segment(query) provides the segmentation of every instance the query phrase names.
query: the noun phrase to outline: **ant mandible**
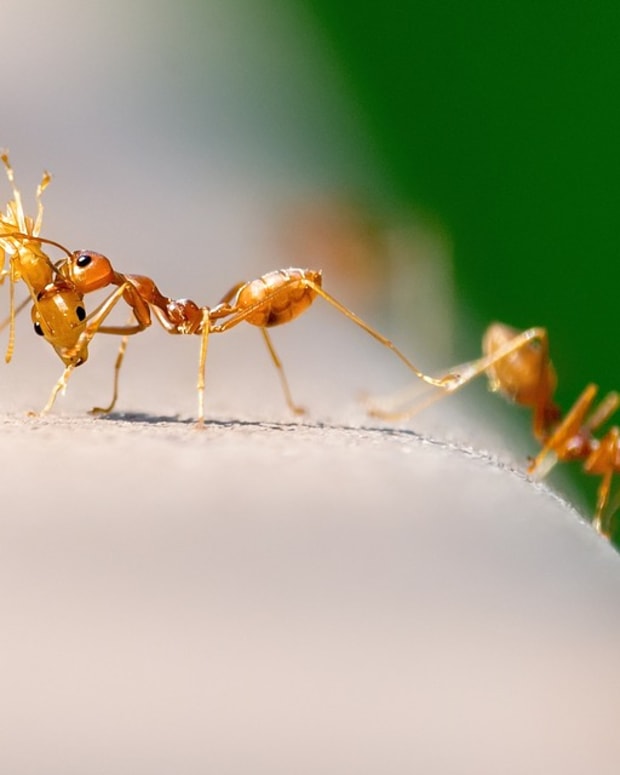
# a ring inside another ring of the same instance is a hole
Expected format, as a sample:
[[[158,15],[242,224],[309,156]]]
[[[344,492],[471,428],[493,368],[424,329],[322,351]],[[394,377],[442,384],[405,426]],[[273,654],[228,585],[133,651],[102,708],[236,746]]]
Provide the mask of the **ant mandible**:
[[[483,357],[455,368],[459,372],[458,383],[452,388],[453,392],[481,374],[486,374],[491,390],[499,393],[512,402],[532,410],[532,432],[543,447],[528,466],[528,473],[543,477],[556,462],[581,461],[587,474],[601,477],[593,523],[598,533],[610,537],[612,514],[605,512],[609,499],[613,475],[620,472],[620,430],[614,426],[600,439],[593,435],[614,413],[620,405],[620,394],[611,391],[597,407],[592,408],[599,388],[590,383],[563,417],[553,399],[557,384],[557,376],[549,356],[548,335],[546,329],[538,327],[521,332],[510,326],[500,323],[492,323],[485,332],[482,345]],[[386,419],[406,419],[440,398],[441,394],[436,393],[426,400],[410,402],[410,406],[402,411],[386,411],[376,406],[370,408],[370,414]]]

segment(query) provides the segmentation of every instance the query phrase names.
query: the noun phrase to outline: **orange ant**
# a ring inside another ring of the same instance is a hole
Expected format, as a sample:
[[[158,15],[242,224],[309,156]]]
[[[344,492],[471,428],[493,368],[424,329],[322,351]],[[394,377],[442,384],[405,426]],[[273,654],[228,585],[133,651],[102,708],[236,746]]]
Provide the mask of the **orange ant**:
[[[483,357],[457,368],[459,373],[458,382],[451,392],[483,373],[487,376],[491,390],[498,392],[514,403],[531,409],[533,413],[532,426],[533,434],[543,447],[528,467],[528,473],[542,477],[559,461],[582,461],[585,473],[602,477],[598,492],[593,524],[598,532],[609,537],[611,514],[605,514],[609,499],[613,473],[620,473],[620,430],[614,426],[599,440],[593,433],[606,422],[620,406],[620,394],[610,392],[596,408],[592,410],[598,387],[590,383],[564,417],[553,399],[557,384],[557,376],[549,355],[547,330],[543,328],[532,328],[522,332],[502,323],[493,323],[486,330],[482,342]],[[408,417],[440,398],[440,393],[425,401],[411,404],[405,411],[387,412],[373,406],[370,410],[371,414],[385,418],[400,419]]]
[[[5,213],[0,215],[0,257],[2,264],[0,271],[0,285],[8,276],[10,304],[9,316],[0,326],[0,330],[10,325],[9,339],[5,357],[7,364],[11,360],[14,350],[15,328],[15,316],[28,304],[28,299],[15,307],[14,286],[20,279],[27,287],[37,315],[48,332],[58,352],[73,350],[77,345],[86,327],[86,313],[83,303],[83,296],[69,281],[63,281],[55,265],[42,249],[42,244],[48,244],[67,251],[58,243],[39,237],[43,215],[42,194],[52,178],[46,171],[36,191],[37,213],[35,219],[25,214],[21,197],[7,153],[3,151],[0,156],[12,189],[13,199],[9,201]],[[8,255],[9,269],[4,267]]]
[[[204,399],[206,358],[209,335],[226,332],[244,321],[260,329],[273,362],[278,372],[287,404],[294,414],[300,414],[304,411],[293,402],[282,364],[275,350],[267,329],[293,320],[305,311],[318,295],[396,355],[419,379],[432,386],[449,389],[458,377],[452,373],[436,379],[423,373],[388,339],[369,325],[322,288],[321,271],[295,268],[273,271],[253,281],[239,283],[230,289],[215,307],[200,306],[188,299],[172,299],[163,295],[152,280],[145,276],[125,274],[116,271],[108,258],[97,252],[83,250],[72,253],[66,252],[68,257],[57,263],[58,279],[56,283],[61,288],[67,285],[83,295],[115,285],[114,290],[100,306],[87,317],[87,324],[73,349],[59,348],[56,340],[57,332],[48,329],[38,309],[33,310],[34,330],[45,337],[56,348],[67,368],[54,388],[44,412],[51,408],[59,391],[64,389],[72,370],[86,360],[88,345],[96,333],[118,335],[122,338],[115,366],[113,398],[106,408],[96,407],[93,412],[109,414],[115,406],[118,394],[118,379],[129,336],[139,333],[151,325],[151,312],[165,330],[172,334],[195,334],[201,337],[198,378],[198,424],[204,424]],[[105,320],[113,308],[122,299],[130,308],[134,322],[120,326],[105,325]]]

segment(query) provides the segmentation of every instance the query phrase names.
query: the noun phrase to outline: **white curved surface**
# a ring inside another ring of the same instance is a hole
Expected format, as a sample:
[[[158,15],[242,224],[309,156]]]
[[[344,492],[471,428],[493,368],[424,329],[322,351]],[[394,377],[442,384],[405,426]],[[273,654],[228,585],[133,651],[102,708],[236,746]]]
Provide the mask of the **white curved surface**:
[[[218,421],[197,433],[190,424],[146,417],[106,420],[4,417],[1,442],[5,488],[0,526],[0,573],[3,670],[0,718],[3,770],[18,775],[43,772],[83,773],[95,767],[106,773],[247,772],[615,773],[617,767],[613,729],[620,679],[616,650],[620,635],[620,565],[615,552],[555,496],[487,456],[424,439],[409,431]]]

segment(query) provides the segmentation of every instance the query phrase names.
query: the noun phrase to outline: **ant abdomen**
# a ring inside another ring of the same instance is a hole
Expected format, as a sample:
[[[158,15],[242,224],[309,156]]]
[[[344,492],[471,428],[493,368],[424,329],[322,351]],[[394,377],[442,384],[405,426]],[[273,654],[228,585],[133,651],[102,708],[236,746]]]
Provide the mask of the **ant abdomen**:
[[[529,407],[536,407],[542,401],[549,402],[555,390],[557,382],[555,371],[548,357],[546,347],[541,345],[540,339],[533,339],[499,360],[487,369],[487,375],[492,389],[498,391],[517,404]],[[483,351],[486,356],[492,356],[518,336],[519,330],[505,324],[496,322],[488,326],[483,338]]]
[[[248,309],[257,306],[245,319],[248,323],[263,328],[277,326],[291,321],[303,313],[312,303],[316,296],[315,286],[321,287],[321,272],[316,270],[291,268],[270,272],[255,280],[241,286],[237,292],[233,305],[240,309]]]

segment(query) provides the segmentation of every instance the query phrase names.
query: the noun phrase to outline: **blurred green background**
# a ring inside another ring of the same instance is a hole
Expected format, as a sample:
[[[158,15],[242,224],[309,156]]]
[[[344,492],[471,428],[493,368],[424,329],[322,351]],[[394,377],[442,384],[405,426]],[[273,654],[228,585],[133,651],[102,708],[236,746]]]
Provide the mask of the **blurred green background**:
[[[619,289],[620,121],[620,3],[603,0],[581,3],[476,0],[472,2],[335,2],[331,0],[308,0],[307,4],[320,23],[372,130],[379,152],[403,198],[438,214],[453,237],[456,283],[461,309],[473,313],[480,330],[464,332],[456,346],[463,354],[490,320],[499,320],[521,328],[543,324],[549,331],[553,359],[559,374],[558,401],[566,409],[590,380],[606,391],[620,387],[620,361],[617,357],[615,315]],[[596,482],[578,478],[592,499]]]

